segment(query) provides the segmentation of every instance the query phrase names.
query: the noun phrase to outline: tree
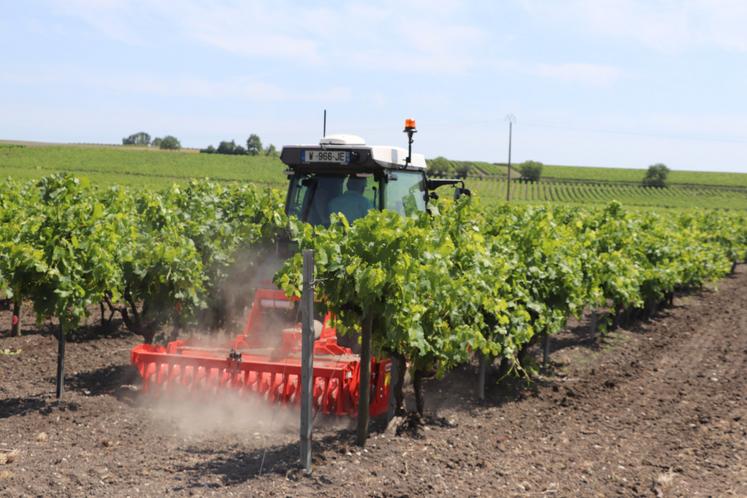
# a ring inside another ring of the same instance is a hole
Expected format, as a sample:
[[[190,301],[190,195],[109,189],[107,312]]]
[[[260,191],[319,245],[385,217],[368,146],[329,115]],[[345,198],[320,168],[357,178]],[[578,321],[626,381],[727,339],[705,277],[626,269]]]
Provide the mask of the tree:
[[[642,182],[642,186],[661,188],[665,188],[668,175],[670,170],[664,163],[657,163],[650,166],[649,167],[645,176]]]
[[[234,150],[233,153],[235,155],[246,155],[247,153],[246,149],[240,145],[237,145]]]
[[[201,149],[200,150],[201,153],[206,153],[211,154],[216,152],[216,150],[214,146],[210,145],[207,148]]]
[[[254,156],[259,155],[263,150],[261,140],[259,136],[255,134],[251,134],[247,140],[247,154]]]
[[[278,156],[278,152],[274,144],[270,144],[265,150],[265,155],[267,156],[276,157]]]
[[[181,148],[181,145],[179,141],[175,136],[168,135],[162,139],[159,145],[159,148],[164,149],[173,150],[177,150]]]
[[[216,148],[216,153],[221,154],[234,154],[236,147],[235,140],[229,141],[221,141],[217,149]]]
[[[152,140],[151,145],[153,147],[160,147],[160,146],[162,142],[162,138],[158,137],[157,137]]]
[[[543,166],[542,162],[529,160],[520,164],[518,168],[521,174],[521,178],[527,181],[534,182],[539,182],[542,172]]]
[[[149,134],[145,132],[139,132],[122,139],[122,145],[132,145],[149,146],[151,138]]]

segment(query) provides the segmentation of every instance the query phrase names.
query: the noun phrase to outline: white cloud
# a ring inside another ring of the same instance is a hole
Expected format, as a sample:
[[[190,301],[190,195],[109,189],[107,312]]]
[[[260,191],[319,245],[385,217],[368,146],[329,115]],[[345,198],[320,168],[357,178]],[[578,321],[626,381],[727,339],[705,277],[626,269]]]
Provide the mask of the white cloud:
[[[664,52],[677,52],[694,47],[703,46],[743,52],[747,50],[747,2],[740,0],[683,0],[679,1],[663,0],[571,0],[564,2],[550,2],[543,0],[519,0],[521,4],[529,14],[548,23],[558,25],[568,30],[583,29],[600,36],[630,40],[647,47]]]
[[[59,7],[66,15],[78,18],[105,36],[128,44],[156,46],[175,37],[237,55],[252,58],[281,58],[285,63],[332,66],[344,62],[347,66],[375,71],[425,71],[431,73],[450,73],[476,64],[476,55],[487,47],[488,34],[471,23],[458,22],[461,4],[452,0],[430,1],[419,0],[403,3],[387,0],[372,4],[365,2],[342,3],[333,8],[279,0],[262,0],[242,2],[227,0],[207,3],[189,0],[176,3],[165,0],[72,0],[59,3]]]

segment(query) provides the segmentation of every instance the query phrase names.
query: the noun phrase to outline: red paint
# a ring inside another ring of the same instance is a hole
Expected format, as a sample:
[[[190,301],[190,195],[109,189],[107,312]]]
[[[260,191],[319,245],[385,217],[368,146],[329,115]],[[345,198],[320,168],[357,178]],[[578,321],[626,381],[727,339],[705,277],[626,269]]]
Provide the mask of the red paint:
[[[143,391],[156,395],[169,391],[191,395],[198,399],[207,399],[222,390],[231,390],[240,396],[259,395],[270,402],[300,405],[301,343],[300,323],[284,327],[273,322],[272,308],[276,302],[289,301],[282,291],[275,289],[258,289],[243,332],[223,348],[203,347],[188,340],[172,341],[166,347],[142,343],[131,350],[131,363],[136,366],[143,380]],[[330,327],[331,317],[328,313],[314,346],[313,387],[313,407],[325,414],[356,416],[359,396],[360,359],[350,349],[337,344],[335,328]],[[388,405],[391,363],[388,358],[372,359],[371,372],[370,415],[375,416],[386,412]],[[265,343],[267,329],[275,340]],[[241,352],[238,360],[230,357],[229,353]]]

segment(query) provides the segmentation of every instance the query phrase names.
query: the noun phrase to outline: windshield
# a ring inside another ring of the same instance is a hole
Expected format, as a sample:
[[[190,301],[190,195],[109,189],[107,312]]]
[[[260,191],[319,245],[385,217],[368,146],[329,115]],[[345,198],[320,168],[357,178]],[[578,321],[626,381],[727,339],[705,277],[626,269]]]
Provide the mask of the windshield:
[[[288,214],[293,215],[313,225],[321,225],[328,226],[330,222],[330,214],[334,212],[340,212],[344,214],[350,223],[363,216],[371,209],[380,209],[379,181],[371,174],[360,173],[351,175],[329,174],[297,174],[291,177],[291,181],[288,202]]]

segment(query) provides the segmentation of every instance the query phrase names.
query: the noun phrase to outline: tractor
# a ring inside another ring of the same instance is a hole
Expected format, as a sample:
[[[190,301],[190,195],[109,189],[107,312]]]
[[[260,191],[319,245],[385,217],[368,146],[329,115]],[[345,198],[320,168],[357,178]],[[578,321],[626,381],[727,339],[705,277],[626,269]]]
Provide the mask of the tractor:
[[[298,302],[287,297],[267,279],[256,290],[242,332],[223,347],[206,347],[190,340],[175,340],[166,345],[140,344],[131,349],[131,359],[143,380],[143,391],[152,394],[183,392],[190,396],[208,396],[223,390],[231,390],[239,396],[262,396],[269,402],[300,404],[301,350],[301,331]],[[367,145],[363,139],[354,135],[331,135],[323,137],[318,144],[284,146],[280,156],[287,168],[288,184],[285,212],[313,225],[329,225],[331,213],[342,212],[351,223],[371,209],[389,209],[406,216],[415,212],[426,210],[430,201],[436,198],[435,189],[447,185],[455,186],[454,196],[469,195],[463,180],[428,178],[424,155],[412,153],[413,135],[416,131],[415,120],[407,119],[404,130],[408,138],[408,148]],[[314,409],[320,413],[343,416],[356,416],[359,396],[360,360],[356,338],[338,336],[328,315],[314,321],[315,331],[312,392]],[[371,362],[370,417],[386,413],[390,406],[391,359],[374,357]]]

